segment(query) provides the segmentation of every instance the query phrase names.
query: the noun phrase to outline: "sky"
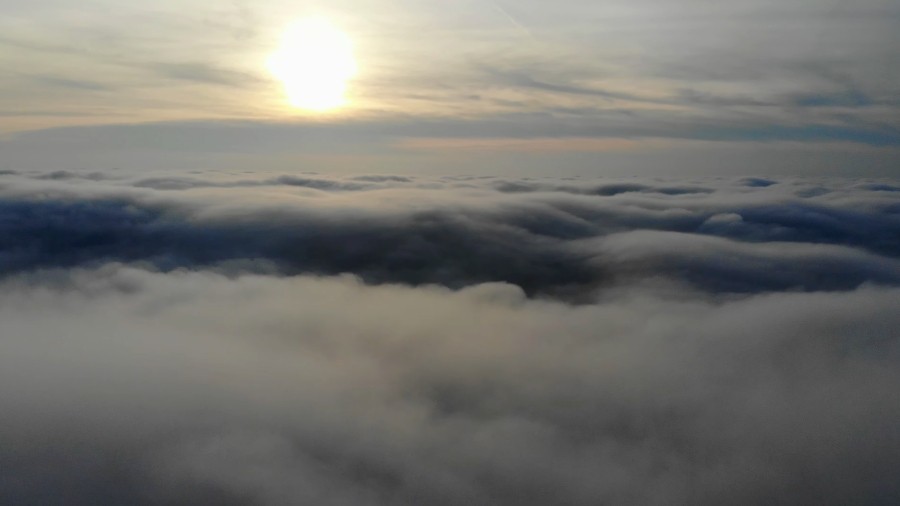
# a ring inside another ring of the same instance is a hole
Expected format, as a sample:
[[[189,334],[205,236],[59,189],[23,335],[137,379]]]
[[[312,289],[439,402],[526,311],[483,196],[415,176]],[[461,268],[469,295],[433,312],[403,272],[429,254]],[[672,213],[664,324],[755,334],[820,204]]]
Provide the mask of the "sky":
[[[553,2],[494,0],[339,0],[327,2],[165,0],[157,2],[38,0],[27,2],[1,0],[0,5],[0,131],[1,169],[94,169],[179,170],[215,168],[360,173],[371,171],[409,174],[484,173],[531,175],[832,174],[896,175],[900,153],[900,55],[900,8],[892,0],[866,0],[850,3],[833,0],[744,1],[564,0]],[[357,71],[348,86],[345,106],[323,113],[292,108],[281,83],[266,66],[292,22],[313,16],[327,19],[351,40]]]

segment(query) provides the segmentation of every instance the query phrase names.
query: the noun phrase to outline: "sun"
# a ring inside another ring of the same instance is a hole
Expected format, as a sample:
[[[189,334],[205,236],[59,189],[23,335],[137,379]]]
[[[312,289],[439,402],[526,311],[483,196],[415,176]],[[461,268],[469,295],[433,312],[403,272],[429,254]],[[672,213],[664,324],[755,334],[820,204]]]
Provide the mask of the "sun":
[[[268,67],[272,74],[281,81],[288,99],[293,106],[312,111],[326,111],[346,105],[346,94],[350,80],[356,75],[357,67],[351,39],[326,19],[316,17],[299,20],[290,25],[283,35],[280,46],[268,61]]]

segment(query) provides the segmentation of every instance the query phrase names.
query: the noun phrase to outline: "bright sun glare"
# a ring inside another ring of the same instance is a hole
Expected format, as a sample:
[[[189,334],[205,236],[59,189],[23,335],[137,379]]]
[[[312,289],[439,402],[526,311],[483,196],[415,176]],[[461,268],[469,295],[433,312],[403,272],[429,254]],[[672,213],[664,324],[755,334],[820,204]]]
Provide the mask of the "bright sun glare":
[[[281,45],[269,60],[269,69],[282,83],[290,103],[296,107],[316,111],[325,111],[345,105],[345,97],[349,81],[356,75],[357,67],[350,38],[327,20],[320,18],[309,18],[295,22],[287,29],[282,38]]]

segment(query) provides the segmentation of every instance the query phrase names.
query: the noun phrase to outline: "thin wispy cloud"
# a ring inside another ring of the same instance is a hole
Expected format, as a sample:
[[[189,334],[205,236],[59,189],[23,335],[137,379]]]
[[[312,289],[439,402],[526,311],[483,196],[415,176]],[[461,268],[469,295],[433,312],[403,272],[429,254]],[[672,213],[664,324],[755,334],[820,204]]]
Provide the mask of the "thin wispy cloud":
[[[740,142],[772,141],[853,143],[897,147],[900,125],[895,120],[900,99],[896,77],[899,12],[891,4],[870,0],[850,7],[831,2],[704,2],[586,2],[570,0],[552,6],[529,1],[510,6],[492,1],[471,1],[448,6],[438,2],[392,4],[374,0],[349,6],[341,2],[319,9],[344,23],[355,43],[361,72],[350,89],[351,106],[336,118],[384,122],[400,117],[426,122],[463,116],[486,126],[475,131],[487,137],[577,137],[626,138],[648,136]],[[303,120],[286,109],[279,85],[264,67],[287,17],[303,14],[275,1],[215,8],[200,0],[178,5],[163,3],[151,9],[110,2],[103,17],[84,12],[77,30],[50,7],[15,8],[16,16],[5,21],[6,63],[40,78],[7,82],[4,92],[9,110],[48,109],[48,101],[79,97],[86,124],[97,124],[96,109],[112,102],[130,111],[128,122],[234,120],[292,124]],[[7,132],[53,126],[53,116],[40,120],[23,113],[21,122],[10,116]],[[524,116],[535,133],[511,131],[503,118]],[[70,126],[78,112],[70,104],[56,106]],[[122,124],[122,115],[109,113],[108,124]],[[535,121],[540,116],[563,117],[563,122]],[[102,97],[84,97],[87,90],[104,90]],[[622,121],[622,116],[639,118],[634,124]]]

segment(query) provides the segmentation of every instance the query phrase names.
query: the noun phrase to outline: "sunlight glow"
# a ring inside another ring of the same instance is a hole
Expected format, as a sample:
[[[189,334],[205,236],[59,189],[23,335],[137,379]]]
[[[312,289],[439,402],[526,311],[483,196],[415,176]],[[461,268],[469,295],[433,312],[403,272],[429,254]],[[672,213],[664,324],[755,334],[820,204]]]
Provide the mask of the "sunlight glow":
[[[350,79],[354,77],[357,71],[357,65],[354,57],[352,42],[348,36],[323,18],[307,18],[294,23],[286,30],[279,48],[269,60],[269,71],[282,82],[289,101],[293,106],[314,111],[325,111],[345,105],[346,101],[345,97]]]

